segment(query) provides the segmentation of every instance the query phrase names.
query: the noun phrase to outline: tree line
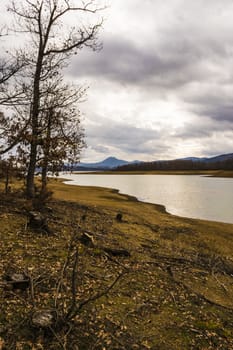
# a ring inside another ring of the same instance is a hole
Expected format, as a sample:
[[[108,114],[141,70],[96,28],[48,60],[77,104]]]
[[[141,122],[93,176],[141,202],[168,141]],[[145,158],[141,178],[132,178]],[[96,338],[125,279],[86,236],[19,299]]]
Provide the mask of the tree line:
[[[233,156],[232,159],[228,159],[220,161],[204,161],[182,160],[160,161],[146,162],[131,164],[124,165],[117,168],[116,171],[188,171],[201,170],[199,171],[206,170],[233,170]]]
[[[37,168],[42,169],[41,193],[45,192],[47,187],[47,175],[48,169],[56,170],[64,161],[71,163],[78,163],[81,150],[85,147],[84,132],[81,124],[80,103],[85,99],[86,91],[86,86],[78,86],[65,81],[64,70],[69,64],[72,57],[85,47],[95,50],[100,49],[98,34],[103,22],[99,14],[102,9],[95,1],[49,0],[25,0],[17,1],[13,0],[8,8],[8,14],[14,18],[14,30],[4,27],[0,33],[0,43],[2,47],[0,61],[0,159],[2,172],[6,169],[17,168],[21,167],[25,173],[27,198],[32,198],[36,196],[35,173]],[[14,34],[17,41],[22,41],[22,49],[4,50],[4,43]]]

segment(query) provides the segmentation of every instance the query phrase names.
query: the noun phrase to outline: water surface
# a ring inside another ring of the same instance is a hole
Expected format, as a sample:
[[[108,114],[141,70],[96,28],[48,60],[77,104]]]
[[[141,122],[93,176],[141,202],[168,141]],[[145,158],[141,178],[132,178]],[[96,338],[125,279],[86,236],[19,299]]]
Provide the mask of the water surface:
[[[224,222],[233,223],[233,178],[217,178],[193,175],[130,175],[76,174],[63,174],[60,176],[74,181],[66,183],[75,185],[96,186],[118,189],[120,193],[132,195],[142,201],[164,205],[167,211],[173,214],[186,217],[204,219]]]

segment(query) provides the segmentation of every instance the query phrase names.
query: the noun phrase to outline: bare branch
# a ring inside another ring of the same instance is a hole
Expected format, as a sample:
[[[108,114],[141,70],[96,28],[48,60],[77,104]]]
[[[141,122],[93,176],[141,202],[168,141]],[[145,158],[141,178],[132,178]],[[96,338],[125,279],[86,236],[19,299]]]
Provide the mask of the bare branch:
[[[72,296],[72,302],[66,316],[68,320],[76,305],[76,301],[77,287],[77,279],[78,273],[77,269],[78,263],[78,249],[76,248],[74,259],[73,267],[72,272],[71,284]]]
[[[58,296],[60,292],[60,291],[64,276],[68,267],[70,263],[71,255],[73,247],[73,245],[76,235],[76,231],[72,236],[69,243],[67,255],[65,262],[63,266],[60,274],[60,278],[57,284],[55,298],[55,310],[57,307],[57,302]],[[77,262],[76,263],[77,265]]]
[[[102,21],[101,23],[96,25],[91,28],[90,32],[87,32],[85,37],[85,33],[84,31],[80,31],[80,38],[70,45],[69,46],[67,42],[65,42],[63,47],[54,49],[50,49],[45,52],[45,56],[47,56],[51,54],[57,54],[66,53],[73,50],[74,48],[78,49],[82,48],[82,46],[88,43],[88,46],[92,45],[89,42],[94,40],[100,27],[102,26]]]
[[[91,302],[95,301],[104,296],[108,294],[110,291],[117,283],[120,279],[126,272],[122,272],[122,273],[118,275],[115,279],[104,291],[97,293],[93,296],[81,302],[78,305],[76,304],[71,311],[70,309],[66,316],[66,321],[70,320],[76,316],[83,308],[83,307]]]

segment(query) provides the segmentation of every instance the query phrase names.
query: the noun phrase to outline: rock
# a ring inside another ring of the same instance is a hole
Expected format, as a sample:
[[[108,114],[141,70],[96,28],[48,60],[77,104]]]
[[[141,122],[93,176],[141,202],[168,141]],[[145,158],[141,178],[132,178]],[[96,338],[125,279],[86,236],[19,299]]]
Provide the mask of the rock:
[[[46,232],[46,233],[50,233],[50,229],[48,227],[47,221],[45,217],[39,212],[35,211],[30,211],[29,214],[29,220],[28,225],[33,229]]]
[[[123,214],[122,213],[118,213],[116,216],[116,220],[119,222],[122,222]]]
[[[55,321],[55,315],[54,311],[47,309],[49,310],[39,310],[33,313],[32,318],[32,325],[37,328],[48,328],[52,326]]]
[[[28,276],[27,276],[23,273],[17,273],[13,272],[15,273],[7,274],[5,278],[6,280],[6,288],[10,287],[11,289],[20,290],[26,290],[30,285],[30,280]]]
[[[88,247],[94,247],[94,241],[93,237],[89,234],[87,233],[83,233],[79,240],[82,244]]]
[[[109,254],[115,256],[120,256],[129,257],[131,256],[130,252],[125,249],[120,249],[108,248],[104,248],[104,251]]]

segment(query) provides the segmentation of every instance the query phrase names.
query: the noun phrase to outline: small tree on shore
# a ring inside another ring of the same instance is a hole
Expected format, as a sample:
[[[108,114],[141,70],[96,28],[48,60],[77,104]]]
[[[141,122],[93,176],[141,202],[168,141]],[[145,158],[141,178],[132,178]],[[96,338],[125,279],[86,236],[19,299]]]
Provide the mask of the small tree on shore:
[[[39,160],[38,164],[42,170],[42,183],[41,192],[46,193],[47,177],[48,170],[54,172],[61,168],[64,161],[71,163],[77,163],[79,160],[81,151],[85,145],[84,138],[84,133],[81,124],[81,119],[80,112],[77,105],[82,101],[86,90],[80,87],[80,88],[73,87],[66,84],[62,84],[59,78],[57,82],[53,81],[53,85],[54,89],[52,94],[47,93],[43,102],[43,111],[39,120],[40,130],[40,139],[38,145],[38,152]]]

